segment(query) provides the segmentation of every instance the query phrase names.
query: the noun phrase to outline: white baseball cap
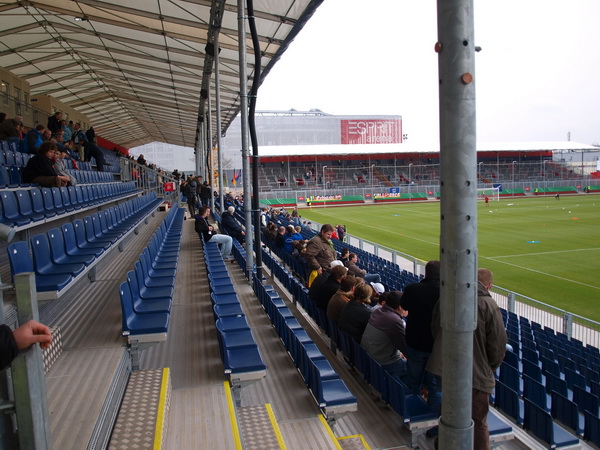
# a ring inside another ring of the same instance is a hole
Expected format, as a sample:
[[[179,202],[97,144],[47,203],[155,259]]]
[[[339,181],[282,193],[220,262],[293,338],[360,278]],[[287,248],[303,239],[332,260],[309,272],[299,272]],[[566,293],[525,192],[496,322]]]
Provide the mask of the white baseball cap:
[[[375,291],[379,294],[381,294],[385,292],[385,290],[384,286],[380,283],[370,283],[370,284],[374,290]]]

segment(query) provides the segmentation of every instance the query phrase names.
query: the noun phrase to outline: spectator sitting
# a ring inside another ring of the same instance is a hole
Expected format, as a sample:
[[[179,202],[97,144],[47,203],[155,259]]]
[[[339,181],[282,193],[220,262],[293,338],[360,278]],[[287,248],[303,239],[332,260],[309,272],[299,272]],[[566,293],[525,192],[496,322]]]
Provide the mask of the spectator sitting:
[[[67,186],[70,180],[69,176],[58,175],[54,167],[54,163],[53,159],[57,150],[56,144],[50,141],[45,141],[40,147],[38,154],[32,157],[28,162],[22,173],[22,179],[24,183],[37,183],[45,187],[58,187]]]
[[[235,210],[235,206],[230,206],[225,213],[221,216],[221,224],[225,232],[231,236],[236,239],[242,244],[244,243],[244,239],[245,233],[241,225],[237,221],[234,216]]]
[[[306,251],[306,247],[307,241],[303,239],[303,240],[294,241],[292,244],[292,255],[296,258],[301,259],[305,264],[304,255]]]
[[[364,332],[373,310],[370,304],[370,298],[374,290],[367,283],[362,283],[355,287],[353,299],[344,307],[337,323],[339,329],[349,334],[355,341],[360,343]]]
[[[334,228],[331,224],[324,224],[321,228],[320,233],[309,240],[305,255],[306,260],[310,270],[320,273],[329,270],[331,262],[335,260],[337,256],[332,243],[331,240]]]
[[[405,334],[405,324],[402,316],[407,314],[402,309],[400,305],[402,293],[398,291],[391,291],[381,298],[381,307],[375,309],[372,314],[366,327],[361,340],[361,344],[372,357],[390,374],[403,378],[406,374],[406,362],[403,353],[406,349]]]
[[[385,288],[383,284],[379,283],[369,283],[372,288],[371,303],[374,306],[380,303],[380,298],[385,291]]]
[[[199,209],[199,213],[195,217],[195,230],[199,235],[199,236],[204,238],[204,242],[210,242],[208,241],[216,242],[220,247],[220,251],[223,258],[227,260],[233,261],[234,259],[231,253],[232,247],[232,237],[223,234],[219,234],[208,221],[208,218],[210,214],[210,207],[204,206]]]
[[[331,298],[341,286],[341,279],[347,273],[347,269],[342,265],[337,265],[334,261],[334,265],[329,272],[325,272],[319,275],[313,282],[310,287],[308,295],[309,299],[315,302],[317,306],[326,312],[328,303]]]
[[[77,182],[76,178],[72,176],[68,168],[67,162],[68,152],[67,146],[57,151],[57,158],[54,164],[54,168],[57,174],[61,176],[65,176],[69,178],[69,183],[68,181],[67,186],[76,186]]]
[[[336,293],[329,300],[326,311],[328,320],[337,321],[340,316],[342,311],[348,302],[352,300],[354,291],[357,284],[357,278],[349,274],[344,276],[343,276],[340,282],[340,287]]]
[[[12,119],[7,119],[0,123],[0,140],[11,141],[18,141],[20,138],[20,128],[23,124],[23,118],[20,116],[16,116]]]
[[[343,248],[341,251],[340,261],[342,261],[345,266],[348,261],[350,252],[350,251],[348,248]]]
[[[381,283],[381,278],[379,274],[371,274],[366,272],[366,270],[360,269],[357,265],[358,260],[358,256],[354,253],[349,254],[348,262],[344,264],[348,269],[349,273],[350,273],[357,277],[364,278],[365,282]]]
[[[276,225],[274,223],[270,222],[267,226],[263,228],[263,233],[267,241],[273,241],[276,239],[278,230]]]
[[[24,151],[27,153],[34,154],[38,152],[39,148],[44,141],[43,137],[43,133],[45,128],[42,124],[38,124],[35,128],[28,131],[24,140]]]
[[[284,250],[289,253],[292,253],[292,244],[294,241],[298,241],[303,239],[302,235],[296,232],[294,226],[288,225],[286,234],[283,236],[284,240]]]
[[[284,248],[285,240],[284,236],[286,232],[286,228],[282,226],[280,226],[278,230],[277,234],[275,238],[275,243],[276,247],[280,248]]]

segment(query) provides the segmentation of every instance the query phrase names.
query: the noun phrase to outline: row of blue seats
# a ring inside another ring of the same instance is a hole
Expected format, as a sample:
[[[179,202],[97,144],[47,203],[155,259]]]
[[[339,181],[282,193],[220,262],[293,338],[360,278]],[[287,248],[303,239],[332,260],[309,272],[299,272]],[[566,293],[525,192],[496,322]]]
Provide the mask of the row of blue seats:
[[[182,231],[182,225],[185,212],[184,208],[172,208],[167,214],[134,265],[134,270],[127,272],[126,281],[119,286],[122,315],[122,336],[128,336],[130,340],[158,341],[166,339],[170,317]]]
[[[225,373],[235,387],[242,381],[247,383],[263,378],[266,374],[266,368],[257,345],[240,303],[236,292],[217,244],[210,241],[204,244],[204,256],[208,277],[216,329]]]
[[[82,185],[56,188],[40,188],[22,189],[14,191],[0,190],[0,223],[13,227],[27,228],[53,219],[57,216],[64,215],[98,206],[132,194],[136,191],[135,182],[128,182],[124,183],[114,183],[98,185]]]
[[[521,398],[518,393],[507,386],[501,381],[497,380],[493,400],[495,407],[514,419],[516,423],[531,431],[534,435],[548,444],[553,448],[567,447],[579,445],[579,439],[554,420],[555,418],[578,434],[582,426],[579,413],[577,407],[565,397],[553,391],[551,392],[552,402],[552,414],[547,411],[528,398]],[[583,415],[585,422],[583,437],[598,445],[600,441],[600,420],[586,410]]]
[[[0,188],[14,188],[36,186],[40,185],[36,183],[26,183],[22,181],[22,174],[23,168],[14,165],[10,166],[0,165]],[[114,182],[114,174],[106,171],[100,172],[89,170],[71,170],[70,173],[76,179],[79,184],[104,183]]]
[[[7,250],[12,276],[25,272],[34,272],[38,292],[54,292],[57,297],[64,292],[67,286],[97,263],[111,246],[118,245],[127,234],[134,229],[137,224],[149,214],[153,212],[160,202],[154,193],[128,201],[122,204],[77,220],[72,223],[64,223],[60,229],[56,228],[49,230],[47,234],[39,234],[32,237],[29,244],[25,241],[19,241],[9,244]]]
[[[346,385],[316,345],[272,286],[262,284],[258,278],[254,275],[253,284],[254,290],[276,330],[280,338],[317,402],[325,417],[330,420],[337,416],[349,412],[356,411],[357,407],[356,397],[352,394]]]
[[[294,298],[315,321],[330,337],[335,344],[334,348],[340,349],[351,366],[361,373],[365,381],[373,387],[380,395],[381,399],[402,417],[403,423],[410,430],[413,447],[417,445],[416,439],[419,433],[437,424],[438,414],[429,407],[421,397],[410,392],[407,386],[396,377],[391,376],[349,335],[337,329],[335,323],[327,318],[325,312],[318,308],[308,297],[308,289],[267,252],[263,250],[263,260],[272,273],[292,294]],[[491,440],[495,442],[513,438],[512,428],[507,425],[491,411],[488,415],[488,427],[490,431]]]

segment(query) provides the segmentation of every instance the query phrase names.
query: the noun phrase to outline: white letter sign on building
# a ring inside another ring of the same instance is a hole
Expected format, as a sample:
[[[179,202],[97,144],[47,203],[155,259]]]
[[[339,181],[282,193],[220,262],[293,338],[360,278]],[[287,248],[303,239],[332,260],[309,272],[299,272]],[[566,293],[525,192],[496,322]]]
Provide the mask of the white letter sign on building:
[[[341,120],[341,144],[359,144],[402,143],[402,128],[401,119],[391,120],[366,120],[356,119],[354,120]]]

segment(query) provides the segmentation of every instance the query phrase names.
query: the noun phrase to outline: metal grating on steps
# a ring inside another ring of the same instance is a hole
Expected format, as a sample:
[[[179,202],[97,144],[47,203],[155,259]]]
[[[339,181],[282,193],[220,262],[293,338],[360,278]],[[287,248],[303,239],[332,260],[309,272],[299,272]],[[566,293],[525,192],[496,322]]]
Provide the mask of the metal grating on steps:
[[[262,405],[245,406],[237,408],[237,416],[242,438],[244,449],[258,449],[262,450],[273,449],[281,449],[286,448],[279,432],[279,429],[273,415],[270,412],[270,405]]]

